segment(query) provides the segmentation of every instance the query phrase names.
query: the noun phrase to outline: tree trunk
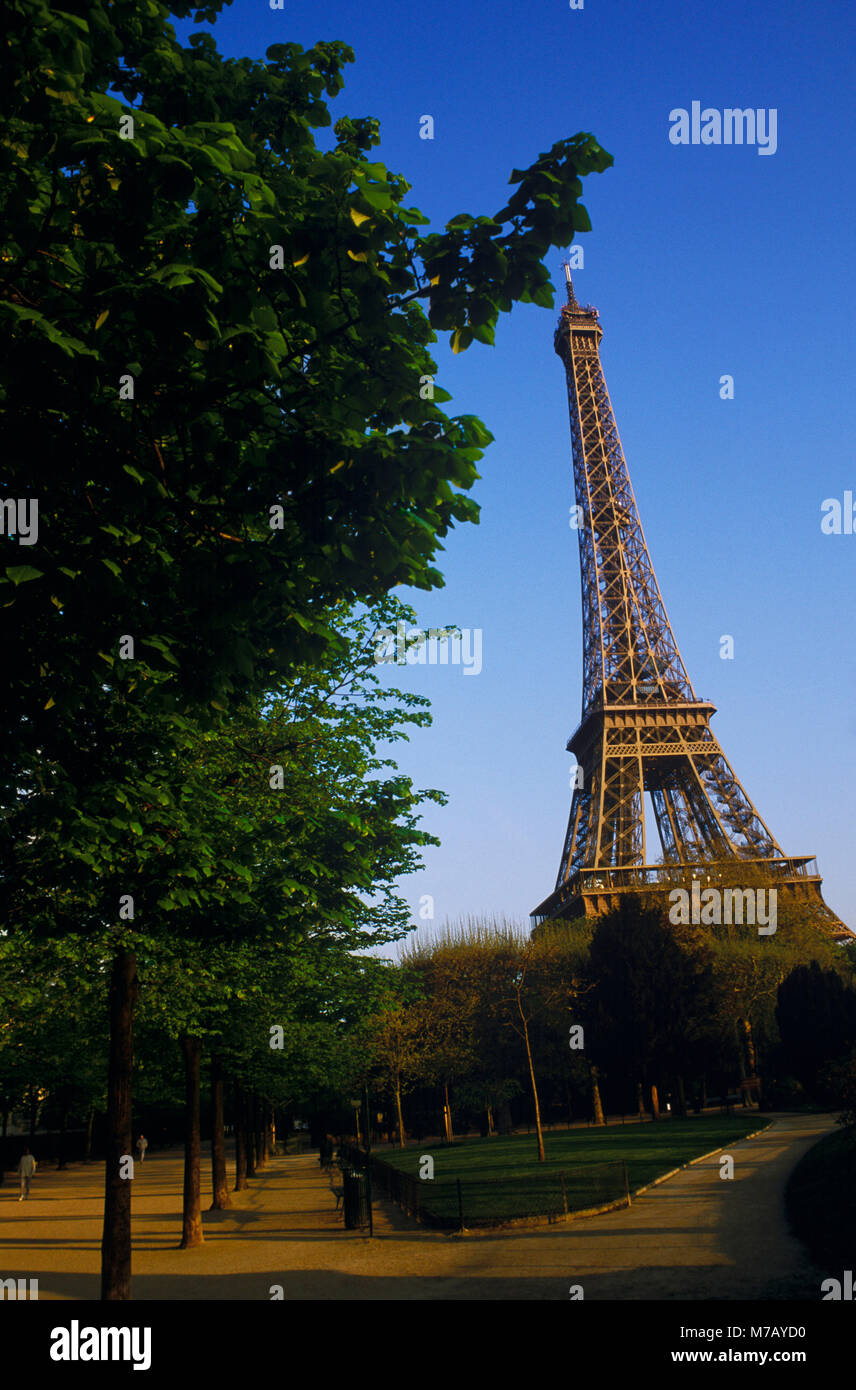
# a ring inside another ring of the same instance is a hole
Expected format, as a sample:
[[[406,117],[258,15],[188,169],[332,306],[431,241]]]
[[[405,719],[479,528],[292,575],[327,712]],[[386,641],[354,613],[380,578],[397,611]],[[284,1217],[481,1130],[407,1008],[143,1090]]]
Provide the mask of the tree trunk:
[[[212,1210],[228,1209],[232,1205],[228,1190],[226,1164],[224,1129],[224,1078],[221,1058],[215,1054],[211,1060],[212,1133],[211,1146],[212,1170]]]
[[[31,1083],[29,1087],[29,1136],[31,1150],[34,1144],[38,1114],[38,1088]]]
[[[236,1173],[234,1191],[246,1190],[248,1186],[247,1177],[247,1162],[246,1139],[243,1122],[243,1099],[240,1086],[235,1082],[233,1090],[233,1105],[235,1145],[235,1155]]]
[[[676,1107],[678,1115],[682,1118],[686,1118],[687,1114],[687,1109],[684,1082],[683,1075],[679,1073],[676,1077]]]
[[[644,1120],[646,1114],[643,1085],[641,1081],[637,1081],[636,1085],[637,1099],[637,1107],[640,1120]]]
[[[252,1180],[256,1175],[256,1158],[254,1140],[254,1129],[252,1121],[252,1104],[250,1095],[242,1089],[242,1102],[241,1111],[245,1145],[247,1178]]]
[[[488,1102],[486,1107],[487,1121],[487,1127],[488,1137],[491,1137],[495,1136],[495,1130],[492,1107]]]
[[[67,1164],[66,1154],[67,1150],[67,1139],[66,1135],[68,1111],[68,1088],[63,1088],[63,1097],[61,1107],[58,1149],[57,1170],[64,1169]]]
[[[191,1248],[204,1243],[201,1213],[201,1194],[200,1171],[201,1153],[200,1130],[200,1038],[182,1033],[181,1045],[185,1066],[186,1094],[185,1117],[185,1150],[183,1206],[183,1231],[179,1249]]]
[[[745,1016],[741,1021],[745,1045],[745,1049],[748,1072],[747,1080],[751,1078],[754,1082],[757,1077],[757,1058],[751,1021]],[[753,1108],[756,1102],[760,1103],[760,1087],[753,1084],[751,1088],[747,1086],[743,1088],[743,1103],[745,1108]]]
[[[93,1142],[93,1134],[95,1114],[95,1106],[90,1106],[87,1123],[87,1132],[85,1152],[85,1162],[91,1162]]]
[[[706,1099],[706,1080],[703,1076],[697,1087],[693,1102],[693,1106],[695,1113],[702,1114],[704,1110]]]
[[[261,1165],[258,1141],[257,1110],[257,1100],[254,1092],[250,1092],[247,1097],[247,1121],[249,1166],[252,1170],[251,1176],[255,1176]]]
[[[593,1110],[594,1124],[599,1126],[605,1124],[605,1120],[602,1105],[598,1081],[598,1070],[593,1064],[590,1069],[591,1085],[591,1097]]]
[[[270,1129],[270,1118],[269,1107],[265,1101],[260,1104],[260,1114],[262,1130],[262,1153],[264,1166],[268,1166],[267,1165],[271,1156]]]
[[[652,1116],[654,1120],[660,1120],[660,1115],[658,1089],[656,1085],[652,1083],[650,1090]]]
[[[105,1197],[102,1245],[101,1296],[104,1301],[129,1300],[131,1295],[131,1180],[122,1176],[123,1159],[132,1161],[132,1080],[134,1016],[138,990],[135,954],[120,949],[115,956],[112,967],[109,1004],[110,1022]]]
[[[258,1095],[254,1092],[252,1096],[252,1120],[253,1140],[255,1148],[255,1172],[263,1171],[265,1165],[264,1140],[263,1132],[262,1104]]]
[[[739,1077],[741,1081],[745,1080],[747,1075],[746,1070],[744,1042],[741,1032],[740,1020],[734,1019],[734,1026],[737,1048],[737,1055],[739,1071]]]
[[[405,1146],[405,1138],[401,1102],[400,1084],[396,1084],[395,1093],[396,1108],[398,1127],[399,1147],[403,1149]]]
[[[7,1136],[9,1113],[9,1109],[4,1109],[2,1113],[2,1137],[4,1140]]]
[[[538,1092],[537,1088],[527,1022],[523,1020],[523,1031],[533,1100],[535,1121],[537,1137],[538,1159],[541,1162],[545,1161],[545,1152]]]
[[[453,1143],[453,1137],[452,1118],[449,1097],[448,1084],[444,1082],[444,1120],[446,1139],[448,1143]]]

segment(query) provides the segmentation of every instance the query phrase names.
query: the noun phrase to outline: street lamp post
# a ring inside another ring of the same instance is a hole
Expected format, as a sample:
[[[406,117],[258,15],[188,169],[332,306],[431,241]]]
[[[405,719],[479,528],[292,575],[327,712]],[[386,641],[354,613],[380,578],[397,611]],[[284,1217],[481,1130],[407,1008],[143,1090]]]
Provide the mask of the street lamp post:
[[[360,1112],[363,1102],[359,1099],[352,1098],[350,1102],[354,1110],[356,1136],[357,1144],[360,1145],[362,1141],[360,1130]]]

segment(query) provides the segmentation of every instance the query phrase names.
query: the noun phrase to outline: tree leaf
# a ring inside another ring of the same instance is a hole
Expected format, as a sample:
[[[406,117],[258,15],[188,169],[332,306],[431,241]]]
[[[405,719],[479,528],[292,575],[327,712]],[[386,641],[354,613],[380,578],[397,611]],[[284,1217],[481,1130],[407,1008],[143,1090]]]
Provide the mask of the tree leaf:
[[[466,326],[455,330],[452,335],[450,341],[451,349],[454,354],[459,354],[467,349],[473,340],[474,333],[470,327]]]
[[[43,572],[31,566],[14,566],[6,568],[5,572],[7,576],[16,586],[22,583],[38,578],[43,577]]]

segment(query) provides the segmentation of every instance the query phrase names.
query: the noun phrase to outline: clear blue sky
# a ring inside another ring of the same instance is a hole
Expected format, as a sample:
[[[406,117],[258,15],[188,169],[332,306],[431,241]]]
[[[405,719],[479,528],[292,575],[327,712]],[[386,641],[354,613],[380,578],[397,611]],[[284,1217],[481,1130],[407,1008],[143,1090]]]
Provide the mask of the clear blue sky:
[[[853,10],[829,0],[778,3],[588,0],[580,12],[561,0],[354,4],[237,0],[213,27],[221,52],[261,57],[272,42],[342,39],[356,50],[334,113],[381,119],[380,159],[414,186],[409,199],[438,227],[456,213],[491,214],[506,202],[508,175],[566,136],[589,130],[615,158],[614,167],[583,185],[594,231],[582,237],[586,266],[574,276],[580,298],[599,306],[604,333],[602,359],[651,553],[678,643],[697,692],[719,706],[712,726],[738,776],[786,853],[817,853],[828,904],[856,928],[856,680],[856,535],[821,534],[821,502],[856,489],[853,406]],[[523,918],[554,886],[570,800],[566,740],[581,712],[581,643],[578,544],[567,523],[573,492],[564,376],[551,345],[556,313],[523,305],[501,322],[495,349],[475,345],[459,359],[438,343],[439,382],[455,396],[449,410],[479,414],[495,435],[474,494],[482,507],[481,525],[457,530],[440,560],[447,586],[433,595],[409,595],[424,626],[454,623],[483,631],[483,672],[465,677],[461,666],[386,668],[399,684],[430,696],[435,724],[398,748],[399,762],[419,786],[442,787],[451,797],[446,809],[430,807],[424,824],[444,841],[402,887],[411,904],[431,893],[437,922],[469,912],[502,912]],[[698,100],[703,107],[777,108],[778,148],[767,157],[751,146],[674,146],[669,141],[669,112]],[[719,377],[734,376],[735,399],[719,399]],[[419,117],[434,117],[434,141],[419,139]],[[719,659],[721,635],[734,636],[735,659]],[[561,254],[547,262],[559,286]]]

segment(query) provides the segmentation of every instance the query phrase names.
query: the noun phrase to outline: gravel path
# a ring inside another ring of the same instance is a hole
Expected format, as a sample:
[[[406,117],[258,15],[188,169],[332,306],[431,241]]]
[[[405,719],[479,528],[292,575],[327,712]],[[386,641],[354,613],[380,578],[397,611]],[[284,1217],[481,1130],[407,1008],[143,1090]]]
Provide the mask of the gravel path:
[[[182,1160],[179,1149],[150,1155],[134,1176],[134,1299],[269,1300],[273,1285],[281,1285],[287,1300],[568,1300],[570,1285],[582,1284],[585,1300],[690,1299],[819,1299],[823,1272],[815,1268],[787,1229],[782,1199],[787,1177],[803,1153],[835,1124],[832,1116],[780,1116],[761,1136],[733,1144],[734,1179],[721,1180],[718,1155],[685,1170],[635,1199],[630,1208],[561,1225],[460,1237],[414,1228],[393,1205],[377,1201],[374,1240],[346,1231],[315,1156],[276,1158],[227,1213],[205,1213],[205,1246],[179,1251]],[[0,1277],[39,1277],[39,1299],[94,1299],[98,1298],[103,1168],[95,1164],[38,1172],[28,1202],[18,1203],[11,1173],[0,1191]],[[205,1170],[202,1205],[210,1199]]]

